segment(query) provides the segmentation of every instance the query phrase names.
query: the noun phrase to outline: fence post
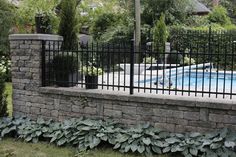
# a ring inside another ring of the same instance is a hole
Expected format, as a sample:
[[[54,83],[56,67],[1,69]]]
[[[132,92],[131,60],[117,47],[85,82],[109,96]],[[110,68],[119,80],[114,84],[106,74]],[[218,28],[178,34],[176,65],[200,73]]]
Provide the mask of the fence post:
[[[211,26],[209,26],[209,30],[208,43],[208,54],[211,54],[211,42],[212,30]]]
[[[134,91],[134,58],[135,54],[134,56],[135,51],[134,46],[134,40],[131,40],[131,44],[130,59],[130,95],[133,95]]]
[[[40,72],[42,72],[41,76],[42,82],[42,87],[45,87],[46,86],[45,81],[45,71],[46,73],[45,66],[45,53],[46,47],[45,49],[46,43],[47,42],[43,40],[42,43],[42,49],[41,56],[42,60],[41,63],[42,71]]]

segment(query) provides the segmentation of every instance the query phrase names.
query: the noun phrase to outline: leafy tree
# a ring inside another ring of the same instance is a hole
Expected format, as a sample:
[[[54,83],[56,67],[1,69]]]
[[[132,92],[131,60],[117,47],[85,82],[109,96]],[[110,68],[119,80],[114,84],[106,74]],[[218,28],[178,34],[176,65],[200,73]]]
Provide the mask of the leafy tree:
[[[107,29],[111,29],[109,28],[114,27],[120,22],[121,18],[121,16],[117,14],[111,13],[104,13],[102,14],[96,18],[92,29],[94,37],[94,39],[99,40],[101,36],[105,33],[106,33]]]
[[[168,35],[167,28],[165,22],[165,16],[163,13],[160,18],[156,23],[153,29],[153,36],[154,46],[158,53],[163,54],[165,51],[165,44],[167,40]]]
[[[171,24],[181,23],[185,21],[186,18],[191,10],[191,1],[189,0],[144,0],[142,5],[144,6],[143,11],[142,18],[143,22],[147,24],[152,25],[156,22],[155,21],[159,19],[162,13],[164,13],[166,17],[166,22],[168,25]]]
[[[78,25],[78,20],[76,12],[77,4],[77,0],[62,0],[61,4],[60,17],[61,20],[59,26],[59,30],[58,34],[62,36],[63,36],[64,40],[63,47],[65,50],[74,50],[78,48],[78,42],[77,33],[79,32]]]
[[[236,1],[234,0],[220,0],[219,3],[221,6],[225,7],[228,13],[228,15],[235,24],[236,22]],[[214,6],[212,4],[212,0],[198,0],[203,3],[208,7],[211,8]]]
[[[5,55],[7,55],[9,50],[8,38],[9,34],[14,22],[14,18],[15,16],[13,12],[14,12],[14,7],[11,5],[5,0],[0,0],[0,56],[4,54]]]
[[[229,19],[227,11],[224,7],[220,6],[216,6],[210,14],[209,13],[208,19],[210,22],[215,23],[222,25],[227,25],[231,24],[230,17]]]

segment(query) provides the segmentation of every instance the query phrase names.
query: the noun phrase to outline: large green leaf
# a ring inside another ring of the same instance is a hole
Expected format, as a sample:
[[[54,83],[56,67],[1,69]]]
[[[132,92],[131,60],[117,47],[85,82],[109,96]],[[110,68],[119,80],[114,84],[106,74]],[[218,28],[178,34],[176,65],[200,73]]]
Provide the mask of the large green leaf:
[[[171,151],[171,147],[166,147],[161,151],[164,153],[169,153]]]
[[[170,137],[172,138],[167,138],[165,141],[170,144],[172,144],[182,142],[180,140],[174,137]]]
[[[100,144],[101,140],[99,138],[95,137],[94,136],[91,144],[90,142],[90,149],[92,149]]]
[[[154,152],[158,154],[161,154],[162,152],[160,148],[156,146],[152,146],[153,153]]]
[[[67,139],[65,138],[61,138],[61,139],[57,141],[57,145],[60,146],[64,145],[67,141]]]
[[[219,143],[212,143],[210,146],[211,149],[217,149],[221,147],[223,145]]]
[[[151,139],[149,138],[143,138],[142,140],[145,145],[150,145],[151,143]]]
[[[228,148],[234,148],[236,145],[236,143],[231,141],[225,141],[224,144],[225,147]]]
[[[139,145],[141,146],[138,146],[138,151],[141,155],[145,150],[145,147],[143,145]]]
[[[198,154],[198,150],[195,148],[190,148],[189,151],[193,156],[197,156]]]
[[[155,141],[154,144],[159,147],[164,148],[164,147],[168,147],[169,145],[167,142],[163,141]]]
[[[132,142],[131,147],[132,152],[134,152],[138,150],[138,145],[134,143],[133,144]]]
[[[115,144],[116,145],[112,148],[114,149],[116,149],[120,148],[121,144],[119,143]]]

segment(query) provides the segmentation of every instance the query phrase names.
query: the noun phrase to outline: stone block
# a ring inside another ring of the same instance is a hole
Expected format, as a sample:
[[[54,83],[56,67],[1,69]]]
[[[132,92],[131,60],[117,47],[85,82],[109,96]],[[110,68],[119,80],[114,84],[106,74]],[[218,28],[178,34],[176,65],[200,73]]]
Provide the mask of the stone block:
[[[122,116],[122,112],[120,111],[115,110],[105,109],[104,112],[104,116],[112,117],[117,118],[121,118]]]
[[[183,118],[184,116],[183,111],[177,111],[165,109],[154,109],[154,115],[156,116],[160,116],[172,118],[172,117],[177,118]]]
[[[205,121],[205,122],[209,120],[209,110],[206,108],[201,108],[200,111],[200,119],[201,121]]]
[[[141,107],[137,107],[137,114],[140,115],[153,115],[153,109],[151,108]]]
[[[154,125],[155,127],[163,129],[167,131],[174,132],[175,132],[175,124],[161,123],[155,123]]]
[[[122,106],[122,112],[130,115],[137,115],[137,112],[136,107],[132,107],[131,105],[131,107],[127,106]]]
[[[87,114],[96,115],[97,113],[97,109],[93,107],[85,107],[84,109],[84,113]]]
[[[37,107],[31,107],[30,110],[31,115],[32,114],[36,114],[37,115],[41,114],[41,109]]]
[[[64,111],[71,112],[72,110],[72,108],[70,104],[62,103],[60,104],[58,109],[60,110],[58,111]]]
[[[51,112],[51,116],[57,118],[58,118],[59,113],[58,110],[52,110]]]
[[[214,122],[210,122],[196,121],[188,121],[188,124],[186,125],[191,126],[205,128],[216,128],[216,123]]]
[[[189,120],[195,120],[196,121],[200,119],[200,113],[198,112],[184,112],[184,119]]]
[[[83,108],[81,106],[73,105],[72,106],[72,112],[79,113],[83,111]]]
[[[188,120],[176,118],[166,118],[166,122],[171,124],[184,125],[188,125]]]

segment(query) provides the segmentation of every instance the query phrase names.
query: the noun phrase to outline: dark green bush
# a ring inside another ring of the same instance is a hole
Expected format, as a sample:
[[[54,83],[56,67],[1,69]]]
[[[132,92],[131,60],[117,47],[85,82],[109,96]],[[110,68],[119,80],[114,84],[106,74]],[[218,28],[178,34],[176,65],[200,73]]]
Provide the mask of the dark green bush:
[[[7,95],[5,93],[5,74],[0,71],[0,117],[4,117],[8,116],[7,105],[7,100],[6,102]]]
[[[71,80],[69,79],[72,78],[75,73],[79,71],[79,58],[78,58],[74,55],[73,57],[68,51],[68,54],[60,55],[55,56],[51,64],[52,69],[50,70],[53,70],[53,74],[54,74],[57,85],[62,86],[68,86],[68,84]],[[74,81],[76,81],[75,79]]]
[[[180,64],[182,62],[183,58],[184,57],[175,50],[173,51],[168,55],[167,60],[167,64]]]

